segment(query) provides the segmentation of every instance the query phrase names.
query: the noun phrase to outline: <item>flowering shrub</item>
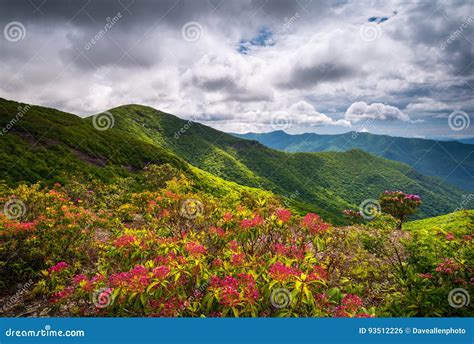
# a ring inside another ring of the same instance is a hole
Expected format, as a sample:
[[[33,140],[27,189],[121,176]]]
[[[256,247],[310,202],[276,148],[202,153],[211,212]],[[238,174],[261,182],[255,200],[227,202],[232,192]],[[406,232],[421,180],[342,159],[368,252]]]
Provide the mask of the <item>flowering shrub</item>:
[[[33,276],[37,281],[35,294],[48,300],[51,315],[66,315],[200,317],[366,317],[395,314],[412,301],[412,291],[418,285],[435,287],[443,283],[444,288],[460,285],[467,287],[472,276],[467,263],[472,257],[472,248],[460,249],[462,242],[472,241],[471,232],[453,231],[437,236],[434,242],[443,241],[436,257],[425,252],[423,247],[418,252],[409,243],[409,232],[393,231],[393,218],[378,218],[367,226],[333,227],[313,212],[301,215],[272,202],[245,195],[245,201],[215,198],[202,192],[195,192],[185,181],[164,183],[157,176],[153,182],[163,188],[133,193],[114,185],[95,187],[57,185],[52,189],[40,189],[37,185],[29,187],[22,186],[10,192],[24,201],[29,210],[23,218],[12,220],[0,213],[0,255],[3,267],[10,266],[4,275],[4,292],[11,283]],[[199,205],[199,215],[184,216],[182,207],[189,198]],[[425,309],[418,309],[412,315],[428,314]],[[450,314],[446,308],[439,314]],[[411,240],[422,240],[413,235]]]
[[[401,229],[403,224],[409,216],[415,213],[421,204],[421,200],[420,196],[412,194],[407,194],[401,191],[385,191],[383,195],[381,196],[379,201],[383,212],[387,213],[391,215],[399,221],[398,228]]]

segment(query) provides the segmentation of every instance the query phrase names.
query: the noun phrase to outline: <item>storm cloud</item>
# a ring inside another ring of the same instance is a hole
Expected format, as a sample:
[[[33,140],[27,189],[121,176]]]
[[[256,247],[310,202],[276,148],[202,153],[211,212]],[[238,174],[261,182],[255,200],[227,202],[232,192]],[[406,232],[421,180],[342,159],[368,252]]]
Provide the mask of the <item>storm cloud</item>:
[[[462,111],[472,118],[474,111],[474,55],[473,38],[474,18],[473,3],[469,1],[443,2],[360,1],[260,0],[225,1],[217,0],[107,0],[99,1],[77,0],[0,0],[0,74],[0,97],[58,108],[82,115],[97,113],[122,104],[139,103],[150,106],[227,131],[270,131],[273,117],[283,114],[291,119],[292,125],[284,130],[297,133],[311,131],[331,133],[359,130],[400,135],[474,137],[474,126],[454,133],[443,119],[455,111]],[[426,124],[420,134],[419,120]],[[371,123],[370,129],[363,125],[368,119]]]

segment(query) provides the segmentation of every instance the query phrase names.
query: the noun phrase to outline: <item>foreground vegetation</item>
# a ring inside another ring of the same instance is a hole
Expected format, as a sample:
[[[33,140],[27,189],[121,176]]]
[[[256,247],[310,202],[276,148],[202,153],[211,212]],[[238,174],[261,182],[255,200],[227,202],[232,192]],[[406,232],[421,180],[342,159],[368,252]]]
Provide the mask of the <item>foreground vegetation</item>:
[[[472,316],[472,309],[459,294],[454,298],[451,291],[461,289],[473,296],[474,228],[474,211],[462,211],[443,217],[402,224],[408,214],[420,204],[419,196],[388,192],[380,196],[385,214],[376,212],[367,220],[354,211],[348,211],[353,225],[341,227],[331,225],[314,213],[300,214],[285,207],[278,198],[267,192],[243,188],[195,169],[193,179],[170,165],[150,166],[135,178],[120,179],[115,183],[70,178],[68,183],[44,187],[39,185],[1,186],[0,203],[6,206],[0,216],[0,258],[2,273],[3,315],[93,316],[288,317],[452,316]],[[392,202],[405,199],[414,202],[408,211]],[[26,282],[28,286],[16,302],[10,302]]]

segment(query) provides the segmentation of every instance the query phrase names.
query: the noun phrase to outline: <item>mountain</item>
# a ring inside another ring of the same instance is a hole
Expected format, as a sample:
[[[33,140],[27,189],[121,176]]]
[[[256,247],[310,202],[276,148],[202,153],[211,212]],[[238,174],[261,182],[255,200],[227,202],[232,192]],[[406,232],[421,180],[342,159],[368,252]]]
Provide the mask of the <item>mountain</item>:
[[[0,127],[11,128],[1,136],[0,157],[1,161],[0,178],[11,184],[22,181],[33,182],[41,180],[65,182],[70,174],[92,175],[106,181],[117,176],[134,176],[149,163],[160,164],[167,163],[187,173],[202,175],[206,173],[208,185],[211,177],[218,183],[223,180],[254,188],[252,192],[263,189],[285,198],[287,205],[297,210],[318,212],[328,221],[341,222],[341,210],[356,206],[364,200],[377,197],[386,189],[402,189],[407,192],[420,194],[424,200],[419,216],[424,217],[447,213],[458,207],[462,199],[462,191],[435,178],[426,176],[405,165],[372,155],[357,149],[344,152],[302,153],[288,153],[269,148],[257,142],[239,138],[197,123],[184,120],[149,107],[137,105],[125,105],[110,110],[95,119],[106,114],[112,119],[113,126],[106,130],[94,129],[94,117],[83,118],[53,109],[16,103],[12,101],[0,100]],[[18,115],[18,106],[28,110]]]
[[[459,142],[466,144],[474,144],[474,138],[469,138],[471,139],[466,139],[456,140]]]
[[[454,141],[450,142],[412,138],[393,137],[384,135],[378,135],[367,133],[352,132],[336,135],[322,135],[311,133],[296,135],[291,135],[281,131],[258,134],[254,133],[242,134],[233,134],[238,137],[255,140],[269,147],[290,152],[319,152],[328,151],[343,152],[356,148],[377,156],[404,163],[410,166],[421,173],[437,177],[467,191],[474,191],[474,146]]]

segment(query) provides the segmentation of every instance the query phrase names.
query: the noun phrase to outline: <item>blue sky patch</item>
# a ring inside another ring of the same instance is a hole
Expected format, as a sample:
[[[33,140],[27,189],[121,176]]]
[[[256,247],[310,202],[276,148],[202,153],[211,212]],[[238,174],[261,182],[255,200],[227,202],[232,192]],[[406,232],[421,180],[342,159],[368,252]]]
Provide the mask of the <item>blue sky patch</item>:
[[[252,38],[248,40],[241,40],[238,47],[237,52],[244,54],[248,54],[253,47],[265,47],[274,45],[273,35],[272,31],[266,28],[262,28],[257,34],[257,35]]]

